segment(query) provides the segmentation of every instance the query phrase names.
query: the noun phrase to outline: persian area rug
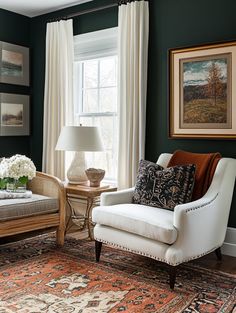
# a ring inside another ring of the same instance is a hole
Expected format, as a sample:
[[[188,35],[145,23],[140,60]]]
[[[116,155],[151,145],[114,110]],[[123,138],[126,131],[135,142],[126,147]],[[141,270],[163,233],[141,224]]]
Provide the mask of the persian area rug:
[[[181,266],[178,272],[176,286],[174,291],[169,290],[167,268],[162,264],[154,260],[105,246],[103,245],[100,263],[94,262],[94,242],[67,239],[63,248],[59,250],[55,244],[55,238],[51,235],[44,235],[14,243],[0,246],[0,313],[18,312],[23,313],[35,312],[62,313],[80,313],[131,312],[135,313],[152,312],[170,313],[185,312],[202,312],[206,313],[215,312],[234,312],[236,300],[235,290],[236,280],[235,276],[212,270],[208,270],[191,263]]]

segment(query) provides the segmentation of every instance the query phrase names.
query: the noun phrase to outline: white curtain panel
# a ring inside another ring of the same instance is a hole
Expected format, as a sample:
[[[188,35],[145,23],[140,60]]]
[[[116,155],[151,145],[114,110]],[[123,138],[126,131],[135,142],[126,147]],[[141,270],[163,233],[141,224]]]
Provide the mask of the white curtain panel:
[[[73,20],[68,20],[66,21],[60,21],[49,23],[47,24],[46,43],[46,58],[45,79],[44,102],[44,117],[43,140],[43,171],[49,174],[54,175],[64,180],[65,170],[65,157],[64,152],[54,150],[62,127],[65,125],[70,125],[73,120],[73,57],[74,53],[73,42]]]
[[[147,1],[136,1],[119,6],[118,35],[119,39],[118,46],[119,74],[118,82],[119,93],[118,91],[119,127],[119,142],[118,165],[118,189],[128,188],[135,185],[139,160],[144,157],[145,149],[146,107],[147,75],[148,47],[149,25],[149,7]]]

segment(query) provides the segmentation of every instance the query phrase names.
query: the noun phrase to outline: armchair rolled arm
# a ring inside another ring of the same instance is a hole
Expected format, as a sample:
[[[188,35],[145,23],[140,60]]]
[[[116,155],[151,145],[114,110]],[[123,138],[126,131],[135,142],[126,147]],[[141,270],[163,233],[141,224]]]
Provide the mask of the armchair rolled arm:
[[[216,193],[216,194],[209,196],[205,196],[195,201],[194,201],[179,205],[176,206],[174,210],[174,224],[178,224],[178,218],[183,214],[193,211],[201,209],[210,205],[215,201],[219,194],[220,193]]]
[[[170,263],[174,265],[197,258],[214,250],[221,246],[224,240],[229,212],[229,210],[224,210],[222,204],[223,204],[223,200],[219,193],[207,195],[196,201],[176,206],[174,213],[174,226],[178,232],[178,236],[176,241],[167,251],[166,257]]]
[[[118,191],[112,192],[105,192],[101,194],[101,206],[108,206],[117,204],[132,203],[132,199],[134,190],[134,186],[133,188],[126,189]]]
[[[167,260],[170,264],[174,265],[197,258],[214,250],[221,246],[223,243],[226,231],[235,180],[236,170],[236,162],[234,159],[224,158],[219,161],[210,187],[205,195],[198,200],[188,203],[175,206],[173,223],[178,232],[178,236],[176,242],[168,248],[166,255]]]

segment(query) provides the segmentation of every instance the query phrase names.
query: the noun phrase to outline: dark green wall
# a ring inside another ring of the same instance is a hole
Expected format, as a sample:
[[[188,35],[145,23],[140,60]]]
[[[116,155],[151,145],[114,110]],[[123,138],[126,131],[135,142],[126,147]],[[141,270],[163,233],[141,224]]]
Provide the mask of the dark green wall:
[[[147,111],[146,152],[146,158],[155,161],[161,152],[172,152],[177,149],[182,149],[195,152],[206,152],[220,151],[223,156],[236,157],[236,140],[174,140],[168,138],[168,49],[173,48],[191,46],[207,43],[230,40],[236,40],[236,25],[235,20],[236,0],[227,0],[227,4],[223,5],[221,0],[150,0],[150,30]],[[43,104],[44,82],[45,46],[46,23],[47,19],[57,17],[93,7],[116,2],[116,0],[95,0],[95,1],[31,19],[30,24],[30,33],[32,80],[32,108],[31,117],[32,133],[29,149],[29,138],[24,137],[14,138],[0,137],[0,154],[26,153],[30,151],[37,168],[41,168],[42,145],[43,139]],[[29,19],[0,9],[0,40],[21,44],[29,45]],[[117,26],[117,8],[111,9],[74,18],[74,34],[83,33],[111,27]],[[234,196],[231,212],[229,226],[236,227],[236,196]],[[0,84],[0,91],[10,92],[13,87]],[[19,87],[22,93],[26,92]]]
[[[27,17],[4,10],[0,9],[0,41],[3,41],[11,43],[28,47],[30,46],[30,19]],[[30,156],[30,136],[11,136],[7,137],[1,136],[0,139],[0,156],[10,156],[17,153],[24,154]],[[26,87],[13,85],[0,83],[0,92],[3,93],[30,94],[30,88]]]
[[[153,0],[150,4],[149,70],[148,81],[147,114],[146,147],[146,158],[154,161],[161,152],[172,152],[177,149],[181,149],[194,152],[201,152],[205,153],[210,152],[219,151],[223,156],[236,158],[236,140],[206,140],[168,139],[168,49],[229,40],[236,40],[236,25],[235,20],[236,4],[236,0],[228,0],[223,4],[222,0]],[[234,198],[231,210],[229,226],[236,227],[236,192],[234,192]]]
[[[33,98],[32,123],[31,150],[32,157],[38,169],[41,169],[42,148],[43,136],[43,99],[44,95],[45,53],[45,47],[46,25],[48,19],[56,18],[95,7],[115,3],[117,0],[95,0],[95,1],[81,5],[72,7],[49,14],[44,15],[31,19],[31,37],[32,57],[33,71],[32,76]],[[118,20],[117,7],[108,9],[84,15],[74,18],[73,27],[74,25],[74,35],[103,29],[118,26]]]

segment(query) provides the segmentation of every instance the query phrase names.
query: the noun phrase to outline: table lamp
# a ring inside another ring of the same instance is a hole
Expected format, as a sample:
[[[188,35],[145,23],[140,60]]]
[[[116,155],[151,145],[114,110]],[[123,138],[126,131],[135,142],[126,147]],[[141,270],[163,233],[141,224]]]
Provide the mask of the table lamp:
[[[86,168],[85,151],[100,151],[104,150],[100,134],[98,127],[88,126],[64,126],[62,129],[56,145],[56,150],[69,151],[75,151],[74,157],[69,168],[67,172],[67,177],[70,184],[78,184],[86,182],[88,179],[85,172]]]

